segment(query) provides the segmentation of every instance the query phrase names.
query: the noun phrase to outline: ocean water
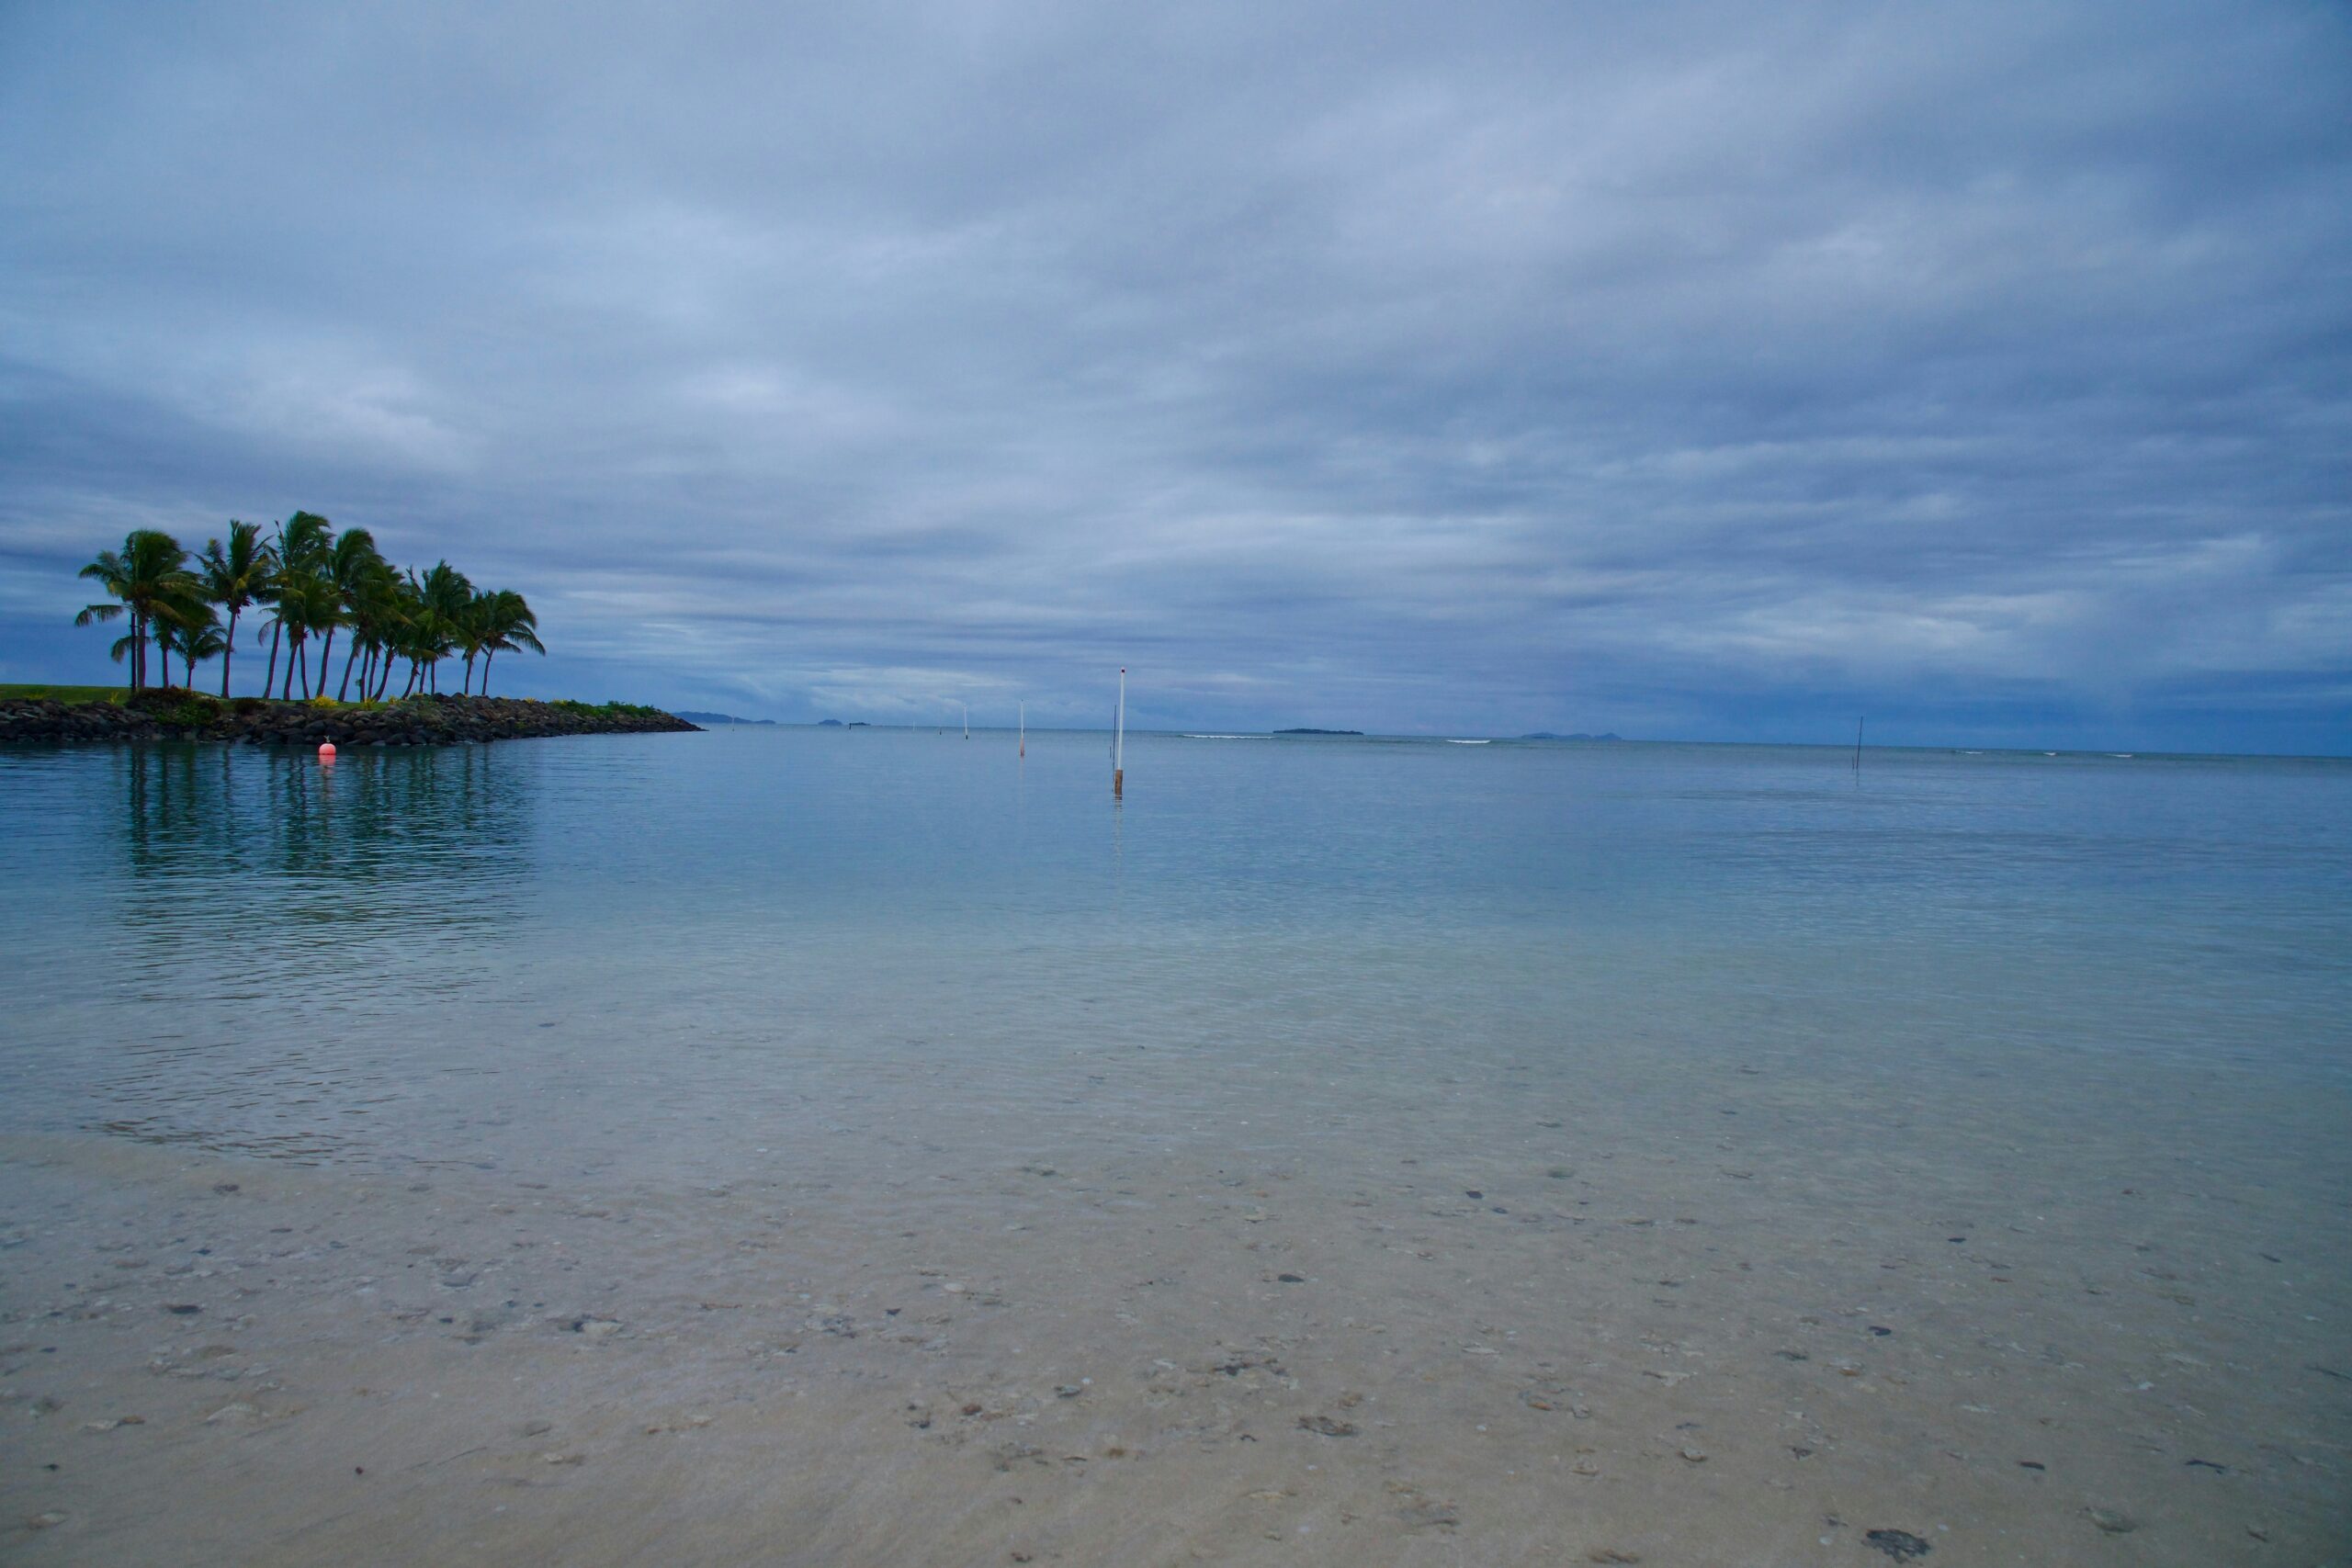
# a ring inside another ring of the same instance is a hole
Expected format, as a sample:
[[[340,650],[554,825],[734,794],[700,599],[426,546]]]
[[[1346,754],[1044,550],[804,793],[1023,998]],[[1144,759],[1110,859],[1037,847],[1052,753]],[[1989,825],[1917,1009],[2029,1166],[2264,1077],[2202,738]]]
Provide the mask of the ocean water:
[[[15,968],[0,1114],[17,1128],[91,1129],[298,1159],[382,1164],[456,1150],[484,1077],[526,1091],[646,1083],[716,1114],[782,1094],[810,1055],[842,1071],[921,1035],[944,1070],[1019,1067],[1028,1052],[1145,1045],[1222,1072],[1594,1069],[1640,1054],[1781,1059],[1926,1082],[1980,1066],[2021,1074],[2181,1070],[2342,1089],[2352,1068],[2352,763],[1892,751],[1702,747],[1135,737],[1126,801],[1110,799],[1101,737],[1038,733],[1023,761],[1005,734],[768,729],[355,755],[325,770],[305,757],[217,747],[20,750],[0,755],[0,936]],[[724,1159],[731,1130],[718,1129],[669,1157]]]
[[[878,1416],[987,1383],[1025,1426],[1091,1416],[1123,1455],[1185,1451],[1113,1511],[1232,1561],[1272,1544],[1186,1512],[1282,1437],[1344,1455],[1356,1494],[1276,1480],[1283,1551],[1347,1557],[1357,1520],[1385,1521],[1399,1561],[1518,1561],[1540,1540],[1767,1541],[1758,1562],[1853,1550],[1872,1506],[1952,1561],[2098,1561],[2127,1532],[2137,1561],[2257,1561],[2271,1539],[2344,1549],[2352,1363],[2352,762],[2267,760],[1836,750],[1134,735],[1117,803],[1101,736],[874,730],[754,728],[309,757],[206,745],[0,750],[0,1134],[71,1190],[18,1182],[20,1240],[181,1168],[245,1170],[314,1228],[376,1194],[337,1245],[382,1276],[445,1204],[572,1203],[515,1246],[570,1247],[640,1354],[709,1401],[738,1396],[741,1315],[705,1309],[713,1280],[791,1319],[866,1321],[891,1279],[964,1314],[896,1359],[831,1335],[866,1404],[827,1384],[835,1445],[867,1461],[953,1434]],[[821,1517],[804,1561],[952,1559],[880,1500]],[[474,1336],[544,1351],[594,1303],[538,1282]],[[1351,1432],[1167,1415],[1188,1396],[1230,1404],[1235,1384]],[[1049,1508],[1076,1558],[1136,1546],[1072,1494]],[[1081,1399],[1021,1382],[1042,1337],[1097,1369]],[[9,1311],[51,1312],[28,1253],[7,1253]],[[348,1303],[327,1269],[298,1314],[313,1338]],[[532,1527],[574,1547],[581,1517],[551,1503]],[[741,1254],[754,1209],[790,1260]],[[295,1493],[249,1476],[312,1548]],[[218,1523],[220,1560],[263,1560],[232,1521]],[[1510,1422],[1536,1422],[1523,1450],[1475,1458]],[[933,1486],[961,1473],[951,1444],[918,1464]],[[170,1230],[164,1208],[133,1206],[108,1223]],[[414,1379],[462,1378],[422,1347]],[[1573,1404],[1578,1444],[1543,1426]]]

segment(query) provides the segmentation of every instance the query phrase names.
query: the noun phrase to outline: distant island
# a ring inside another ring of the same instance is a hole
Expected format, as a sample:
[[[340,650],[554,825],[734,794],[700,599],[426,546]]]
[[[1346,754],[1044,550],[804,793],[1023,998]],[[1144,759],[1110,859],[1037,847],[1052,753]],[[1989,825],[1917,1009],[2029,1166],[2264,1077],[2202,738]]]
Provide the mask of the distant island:
[[[741,717],[721,713],[684,710],[673,710],[676,716],[699,725],[773,725],[775,721],[769,719],[753,719]]]
[[[1581,732],[1564,734],[1550,732],[1532,732],[1517,737],[1523,740],[1613,741],[1621,741],[1623,738],[1613,732],[1592,734]]]
[[[1276,730],[1270,733],[1277,735],[1349,737],[1362,737],[1365,732],[1351,729],[1330,729],[1306,728],[1294,728]]]

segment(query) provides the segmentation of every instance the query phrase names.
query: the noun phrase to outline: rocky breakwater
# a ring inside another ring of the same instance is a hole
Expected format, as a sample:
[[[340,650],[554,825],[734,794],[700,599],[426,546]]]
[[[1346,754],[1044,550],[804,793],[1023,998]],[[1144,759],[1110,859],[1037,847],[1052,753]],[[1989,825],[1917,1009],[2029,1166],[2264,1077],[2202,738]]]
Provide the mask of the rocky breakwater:
[[[43,698],[0,699],[0,741],[199,739],[314,747],[328,741],[338,747],[438,745],[568,735],[695,731],[698,727],[658,709],[626,704],[595,705],[504,698],[430,695],[381,704],[321,704],[248,698],[223,700],[182,690],[148,691],[117,701],[67,703]]]

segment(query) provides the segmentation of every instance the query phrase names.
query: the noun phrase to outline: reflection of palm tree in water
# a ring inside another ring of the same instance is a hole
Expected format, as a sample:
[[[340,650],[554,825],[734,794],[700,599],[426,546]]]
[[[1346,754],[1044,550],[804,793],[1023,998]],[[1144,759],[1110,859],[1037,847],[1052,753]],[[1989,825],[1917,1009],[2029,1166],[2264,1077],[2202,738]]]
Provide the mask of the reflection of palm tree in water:
[[[85,929],[107,933],[101,963],[123,986],[110,1002],[109,1027],[85,1055],[74,1117],[119,1136],[316,1164],[347,1158],[374,1101],[409,1089],[387,1077],[386,1038],[413,1020],[420,989],[446,998],[494,988],[510,970],[499,943],[515,925],[514,889],[530,862],[537,772],[527,759],[501,759],[492,748],[418,749],[349,759],[328,770],[303,754],[210,743],[162,743],[79,753],[87,784],[122,805],[104,816],[125,874],[91,880],[84,896],[105,902]]]
[[[411,941],[424,931],[492,934],[516,874],[531,852],[526,766],[482,747],[385,751],[322,768],[304,755],[213,743],[164,743],[124,747],[114,757],[123,774],[122,848],[130,877],[121,912],[123,924],[150,940],[218,942],[220,927],[187,920],[190,907],[253,911],[235,922],[231,942],[241,952],[259,957],[293,931],[333,928],[344,947],[397,934]],[[291,946],[281,957],[298,968],[307,963]]]

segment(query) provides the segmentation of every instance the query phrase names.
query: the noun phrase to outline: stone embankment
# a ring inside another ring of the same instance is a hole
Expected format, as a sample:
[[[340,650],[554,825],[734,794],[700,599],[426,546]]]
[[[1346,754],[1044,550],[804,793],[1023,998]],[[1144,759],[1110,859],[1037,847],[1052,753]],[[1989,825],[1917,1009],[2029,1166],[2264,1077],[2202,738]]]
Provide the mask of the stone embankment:
[[[488,697],[424,696],[377,705],[310,704],[254,698],[220,699],[180,690],[135,693],[122,702],[62,702],[37,698],[0,699],[0,741],[201,739],[313,747],[332,741],[337,748],[448,744],[566,735],[694,731],[697,727],[660,710],[624,705],[597,705]]]

